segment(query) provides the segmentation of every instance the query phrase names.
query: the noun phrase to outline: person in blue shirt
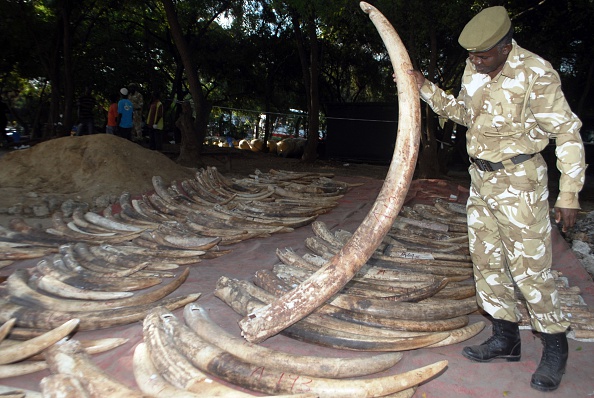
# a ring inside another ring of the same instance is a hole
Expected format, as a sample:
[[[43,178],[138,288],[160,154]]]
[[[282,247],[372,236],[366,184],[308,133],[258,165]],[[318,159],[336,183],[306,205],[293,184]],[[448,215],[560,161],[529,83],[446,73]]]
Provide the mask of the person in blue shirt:
[[[133,106],[132,102],[128,98],[128,89],[124,88],[120,89],[121,98],[118,104],[118,115],[117,119],[118,129],[118,135],[123,138],[131,140],[131,133],[133,125]]]

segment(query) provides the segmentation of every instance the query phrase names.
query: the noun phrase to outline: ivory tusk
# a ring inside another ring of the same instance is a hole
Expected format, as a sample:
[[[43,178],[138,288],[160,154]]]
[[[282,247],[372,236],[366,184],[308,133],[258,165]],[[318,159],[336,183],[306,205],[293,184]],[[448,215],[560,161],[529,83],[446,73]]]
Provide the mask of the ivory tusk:
[[[40,385],[44,398],[93,398],[87,389],[87,383],[83,380],[75,376],[63,374],[55,374],[43,378],[40,382]]]
[[[59,373],[74,376],[83,380],[88,384],[88,389],[90,396],[97,397],[124,398],[147,398],[138,391],[133,390],[112,378],[96,365],[92,361],[86,352],[77,340],[62,340],[48,349],[46,353],[46,359],[52,373]]]
[[[243,361],[255,363],[268,368],[273,367],[281,371],[326,378],[343,378],[367,375],[385,370],[396,364],[402,358],[402,353],[390,353],[361,358],[330,358],[324,357],[295,355],[274,350],[240,340],[215,324],[210,318],[204,308],[197,304],[189,304],[184,309],[184,318],[187,325],[201,338],[211,344],[215,345],[224,350],[232,353]]]
[[[79,324],[79,319],[73,319],[66,322],[62,325],[42,335],[20,343],[0,348],[0,365],[8,364],[20,361],[28,358],[42,351],[70,334]]]
[[[413,77],[406,72],[413,68],[405,48],[393,27],[378,10],[364,2],[360,2],[361,8],[370,16],[387,48],[395,73],[399,93],[398,98],[399,105],[398,130],[394,155],[383,186],[374,205],[349,242],[329,261],[327,265],[293,290],[275,301],[243,318],[239,323],[243,335],[249,342],[260,342],[277,333],[311,313],[342,288],[357,272],[370,257],[380,244],[396,218],[402,206],[412,178],[418,153],[418,144],[420,136],[420,103],[418,89]]]
[[[16,321],[16,318],[12,318],[4,322],[0,327],[0,342],[2,342],[10,332],[12,329]]]

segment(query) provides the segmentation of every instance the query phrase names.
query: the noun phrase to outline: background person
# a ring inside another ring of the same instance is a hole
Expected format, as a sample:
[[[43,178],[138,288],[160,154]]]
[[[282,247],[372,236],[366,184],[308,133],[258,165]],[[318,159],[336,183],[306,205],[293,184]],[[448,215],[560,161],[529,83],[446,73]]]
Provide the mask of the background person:
[[[117,127],[118,121],[117,123],[118,113],[118,96],[113,94],[110,98],[110,104],[108,110],[107,117],[106,130],[106,134],[116,135],[117,131]]]
[[[153,150],[162,150],[163,142],[163,105],[160,100],[160,94],[157,92],[153,92],[152,98],[146,123],[149,134],[149,148]]]
[[[128,98],[133,105],[133,122],[132,135],[133,139],[137,140],[141,140],[143,136],[142,131],[143,123],[143,119],[142,115],[144,100],[142,94],[138,91],[138,87],[135,83],[131,83],[128,88]]]
[[[459,42],[469,53],[462,79],[462,88],[457,98],[446,93],[428,80],[418,71],[409,71],[416,79],[422,97],[436,113],[469,128],[466,134],[467,151],[472,162],[469,168],[471,179],[470,196],[467,203],[469,246],[473,262],[478,304],[493,317],[493,335],[481,345],[463,348],[463,356],[475,361],[486,362],[500,357],[510,361],[519,361],[521,356],[521,342],[518,324],[520,316],[516,306],[515,289],[519,289],[526,301],[532,327],[541,335],[543,342],[542,358],[531,380],[531,386],[537,390],[548,391],[557,389],[566,368],[568,349],[566,331],[569,325],[561,313],[558,293],[551,272],[552,254],[547,181],[547,166],[540,153],[553,137],[556,141],[557,166],[561,173],[559,195],[555,204],[555,220],[562,223],[564,231],[574,225],[579,207],[578,194],[583,187],[586,167],[583,144],[579,132],[582,123],[571,110],[563,94],[558,74],[546,60],[520,47],[512,38],[513,28],[506,9],[499,6],[484,9],[467,24],[460,35]]]
[[[132,103],[128,99],[128,91],[126,88],[122,88],[120,91],[121,98],[118,103],[118,115],[117,120],[118,130],[118,135],[123,138],[130,140],[132,140],[131,134],[133,126],[133,107]]]

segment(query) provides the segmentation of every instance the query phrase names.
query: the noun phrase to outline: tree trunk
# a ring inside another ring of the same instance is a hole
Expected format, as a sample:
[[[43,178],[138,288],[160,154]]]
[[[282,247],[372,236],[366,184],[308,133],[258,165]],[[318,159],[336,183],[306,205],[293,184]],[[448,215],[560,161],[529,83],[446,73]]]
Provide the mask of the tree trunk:
[[[318,80],[319,72],[319,54],[315,23],[315,19],[312,14],[308,22],[308,35],[311,41],[310,56],[308,57],[305,45],[305,41],[300,26],[300,21],[296,11],[292,11],[291,17],[296,37],[296,41],[301,64],[306,96],[308,111],[308,135],[307,142],[302,159],[305,162],[313,162],[317,157],[317,147],[319,123],[319,84]]]
[[[68,135],[70,132],[74,123],[73,110],[73,106],[75,102],[74,95],[74,81],[72,59],[72,31],[70,18],[71,12],[71,4],[70,0],[63,0],[61,10],[63,26],[63,51],[64,73],[64,111],[62,131],[58,131],[58,135]]]
[[[310,42],[310,92],[310,100],[308,112],[308,128],[307,143],[301,160],[311,163],[317,159],[317,153],[319,122],[319,113],[320,109],[319,100],[319,73],[320,68],[319,61],[319,44],[316,31],[315,18],[311,15],[307,25]]]
[[[421,146],[419,156],[419,161],[417,167],[417,178],[435,178],[439,176],[439,166],[437,153],[438,145],[437,147],[436,136],[437,126],[434,113],[429,106],[424,105],[425,113],[425,123],[424,128],[421,134]],[[428,78],[433,82],[435,74],[437,66],[437,39],[435,29],[430,29],[430,37],[431,53],[427,72]]]
[[[187,140],[187,137],[196,137],[195,130],[196,121],[193,116],[193,112],[191,104],[188,102],[182,102],[182,111],[176,122],[176,127],[180,130],[182,138],[182,144],[180,148],[180,154],[178,158],[178,163],[185,166],[198,168],[205,167],[200,157],[195,160],[194,154],[200,154],[200,149],[197,140]]]
[[[176,11],[172,0],[162,0],[173,39],[175,43],[183,63],[188,81],[191,96],[193,100],[196,117],[191,129],[187,126],[181,130],[181,141],[180,154],[177,160],[179,164],[190,167],[199,167],[202,165],[201,154],[202,146],[206,133],[211,106],[207,101],[202,91],[197,70],[192,59],[188,44],[185,39],[180,25],[178,20]],[[183,118],[187,118],[187,111],[184,110]]]

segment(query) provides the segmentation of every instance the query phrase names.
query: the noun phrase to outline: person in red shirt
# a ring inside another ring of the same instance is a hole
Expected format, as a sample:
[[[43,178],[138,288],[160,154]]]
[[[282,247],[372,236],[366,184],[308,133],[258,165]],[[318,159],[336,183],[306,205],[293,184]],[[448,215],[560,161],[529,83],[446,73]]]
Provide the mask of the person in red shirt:
[[[117,126],[118,106],[117,102],[119,97],[115,94],[110,97],[110,105],[108,111],[106,129],[106,134],[110,134],[114,135],[116,134]]]

